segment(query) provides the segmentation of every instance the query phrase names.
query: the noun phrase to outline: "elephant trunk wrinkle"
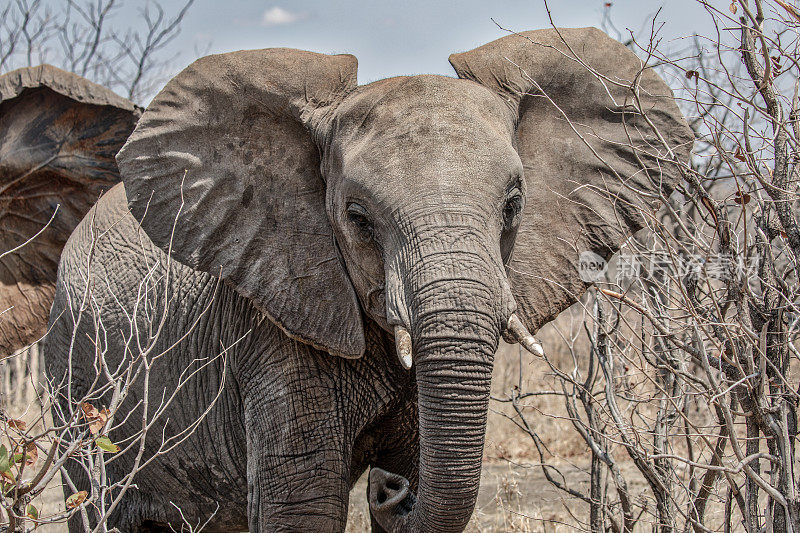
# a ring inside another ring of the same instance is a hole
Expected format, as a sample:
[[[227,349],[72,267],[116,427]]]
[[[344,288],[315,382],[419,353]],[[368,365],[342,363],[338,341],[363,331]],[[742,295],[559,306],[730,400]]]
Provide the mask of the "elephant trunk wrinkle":
[[[444,323],[450,327],[443,329],[421,324],[416,376],[418,389],[420,442],[420,469],[418,499],[419,531],[462,531],[471,516],[477,498],[480,476],[494,351],[499,332],[490,313],[483,310],[479,312],[465,311],[445,314]]]
[[[419,462],[419,486],[416,495],[401,482],[390,482],[391,474],[376,472],[371,490],[384,501],[370,499],[376,517],[388,531],[425,532],[463,531],[473,512],[478,493],[494,353],[500,334],[502,316],[499,293],[502,283],[481,281],[470,286],[481,287],[487,294],[478,298],[467,297],[464,305],[456,305],[451,301],[442,306],[442,300],[451,299],[444,279],[436,291],[429,290],[424,298],[412,299],[413,350],[418,392],[420,453]],[[392,491],[390,487],[401,487],[400,492]]]

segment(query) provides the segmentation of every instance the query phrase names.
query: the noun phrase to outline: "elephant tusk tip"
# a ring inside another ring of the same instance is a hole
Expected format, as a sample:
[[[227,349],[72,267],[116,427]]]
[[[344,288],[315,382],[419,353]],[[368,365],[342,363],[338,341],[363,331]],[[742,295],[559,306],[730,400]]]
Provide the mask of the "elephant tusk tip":
[[[529,352],[538,357],[544,357],[544,351],[541,344],[527,329],[516,314],[512,314],[508,322],[507,328],[503,335],[507,341],[515,342],[520,344]]]
[[[397,355],[402,367],[406,370],[411,370],[413,363],[413,356],[411,336],[407,329],[403,326],[397,325],[395,328],[395,339]]]
[[[540,342],[531,336],[525,339],[522,343],[523,347],[528,351],[534,355],[538,357],[544,357],[545,354],[542,346]]]

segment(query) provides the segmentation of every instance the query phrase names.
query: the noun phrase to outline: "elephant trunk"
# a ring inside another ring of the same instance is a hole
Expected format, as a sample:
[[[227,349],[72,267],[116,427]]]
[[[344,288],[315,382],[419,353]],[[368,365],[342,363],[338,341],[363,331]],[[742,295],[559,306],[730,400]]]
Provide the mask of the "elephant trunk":
[[[374,468],[370,475],[370,505],[376,518],[388,532],[439,532],[462,531],[471,517],[478,493],[493,362],[501,330],[513,310],[509,304],[510,292],[503,272],[490,254],[473,250],[439,254],[440,259],[427,261],[423,257],[407,280],[414,362],[418,391],[420,456],[418,493],[414,495],[403,477]]]

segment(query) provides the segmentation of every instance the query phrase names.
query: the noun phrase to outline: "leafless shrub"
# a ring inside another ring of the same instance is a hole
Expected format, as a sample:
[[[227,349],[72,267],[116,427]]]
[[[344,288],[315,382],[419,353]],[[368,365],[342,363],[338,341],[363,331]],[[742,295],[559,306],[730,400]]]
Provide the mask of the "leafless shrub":
[[[125,0],[66,0],[56,8],[39,0],[12,0],[0,12],[0,73],[20,67],[49,63],[92,80],[126,96],[135,102],[144,103],[158,89],[169,73],[168,69],[176,55],[169,52],[169,44],[179,35],[181,23],[195,0],[186,0],[175,13],[169,14],[159,2],[146,2],[137,21],[126,20],[123,25],[118,24],[117,15]]]
[[[661,194],[661,211],[642,212],[649,226],[631,239],[583,303],[583,318],[561,332],[560,348],[569,350],[573,364],[546,360],[556,385],[550,389],[523,388],[523,380],[495,400],[512,405],[511,420],[531,438],[546,478],[569,498],[587,502],[590,516],[574,518],[582,528],[593,531],[631,531],[648,527],[660,532],[745,530],[749,533],[800,531],[800,479],[795,464],[800,353],[797,349],[800,241],[798,198],[800,118],[798,34],[800,11],[782,0],[737,0],[721,7],[700,0],[717,31],[692,38],[683,50],[669,49],[659,38],[655,20],[648,39],[630,34],[629,46],[673,84],[696,138],[693,162],[682,165],[683,181],[671,195]],[[539,433],[528,403],[541,394],[559,394],[574,430],[589,449],[588,488],[569,485]],[[646,149],[665,165],[676,163],[668,147],[657,142]],[[644,490],[633,489],[633,480],[644,481]],[[631,94],[636,102],[636,80],[631,80]]]
[[[207,357],[191,361],[180,371],[177,386],[162,394],[150,391],[151,378],[163,369],[171,354],[181,346],[180,341],[169,343],[166,349],[159,342],[172,300],[175,275],[172,261],[165,255],[155,259],[139,280],[136,300],[127,304],[125,298],[116,298],[105,280],[97,278],[94,254],[87,254],[88,259],[82,270],[82,286],[65,292],[81,300],[66,307],[76,314],[67,321],[75,326],[66,342],[68,346],[64,372],[42,383],[41,395],[26,405],[16,405],[14,417],[4,408],[0,409],[0,506],[0,527],[6,531],[23,533],[44,525],[77,520],[83,531],[95,533],[110,531],[108,521],[127,492],[135,486],[135,478],[150,463],[180,445],[193,433],[214,405],[225,384],[226,354],[238,341]],[[181,427],[169,422],[166,413],[185,387],[211,366],[216,367],[221,377],[215,396],[198,416]],[[38,500],[46,488],[63,483],[67,497],[65,509],[43,511]],[[77,344],[86,331],[77,324],[92,324],[94,353],[89,355],[92,368],[87,368],[84,355],[79,363]],[[110,314],[127,316],[127,330],[110,333],[103,319]],[[115,430],[125,423],[129,429],[135,419],[139,428],[120,442],[115,439]],[[108,466],[117,461],[127,464],[123,475],[109,475]],[[209,309],[205,308],[183,335],[186,339]],[[105,232],[92,228],[92,248],[104,237]],[[186,523],[181,531],[201,531],[206,524]],[[122,348],[109,342],[111,335],[122,335]],[[76,388],[72,372],[87,386]],[[81,479],[73,478],[78,470]]]

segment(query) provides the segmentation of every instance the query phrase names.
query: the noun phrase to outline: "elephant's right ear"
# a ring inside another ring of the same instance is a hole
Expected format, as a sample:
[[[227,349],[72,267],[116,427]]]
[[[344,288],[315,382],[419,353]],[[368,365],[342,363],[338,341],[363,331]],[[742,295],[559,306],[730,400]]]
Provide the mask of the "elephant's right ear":
[[[73,230],[103,193],[120,180],[114,156],[133,130],[140,113],[133,103],[107,89],[75,74],[47,65],[14,70],[0,77],[0,358],[34,342],[45,333],[55,286],[58,263],[62,249]]]
[[[450,61],[460,78],[473,80],[493,90],[505,100],[516,119],[517,147],[527,184],[527,199],[509,268],[512,290],[527,328],[533,332],[577,300],[590,284],[580,270],[585,257],[609,259],[632,233],[641,229],[655,210],[658,198],[667,197],[681,178],[681,168],[688,160],[694,137],[665,81],[630,50],[596,28],[550,28],[509,35],[470,51],[450,56]]]
[[[150,105],[117,158],[131,210],[151,239],[176,259],[193,268],[221,276],[292,337],[339,356],[354,358],[363,355],[365,344],[361,312],[354,290],[341,262],[325,208],[325,184],[320,173],[320,155],[306,123],[310,117],[323,115],[356,85],[357,60],[351,55],[331,56],[290,49],[263,49],[208,56],[195,62],[171,80]]]

